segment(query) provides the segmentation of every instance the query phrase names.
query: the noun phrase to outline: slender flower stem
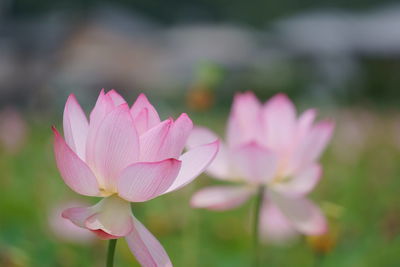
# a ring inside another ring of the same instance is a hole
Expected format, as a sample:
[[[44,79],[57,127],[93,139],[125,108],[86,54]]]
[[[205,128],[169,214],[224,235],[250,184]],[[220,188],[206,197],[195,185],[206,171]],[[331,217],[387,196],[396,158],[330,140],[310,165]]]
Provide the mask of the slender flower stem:
[[[113,267],[114,263],[114,257],[115,251],[117,240],[118,239],[111,239],[109,240],[108,249],[107,258],[106,267]]]
[[[259,229],[260,211],[262,203],[262,201],[264,197],[265,190],[265,186],[264,185],[260,185],[257,192],[256,199],[254,214],[253,225],[253,242],[254,240],[253,247],[253,266],[256,267],[260,266],[260,257],[259,236]]]

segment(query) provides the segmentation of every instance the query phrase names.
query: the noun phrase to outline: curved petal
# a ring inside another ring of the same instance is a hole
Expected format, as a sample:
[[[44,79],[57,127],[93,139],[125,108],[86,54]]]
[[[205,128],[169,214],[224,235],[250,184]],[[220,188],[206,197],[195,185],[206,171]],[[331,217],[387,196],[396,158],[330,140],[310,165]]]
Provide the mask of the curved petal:
[[[208,144],[196,147],[190,150],[181,156],[180,159],[182,163],[180,171],[176,179],[172,185],[167,189],[165,193],[171,192],[181,188],[189,183],[195,179],[199,174],[205,170],[215,157],[218,151],[219,145],[219,141],[215,141],[215,142]]]
[[[304,167],[317,160],[320,156],[330,140],[333,132],[334,127],[334,123],[330,121],[323,121],[314,126],[298,145],[294,152],[293,157],[293,161],[294,171]]]
[[[125,199],[132,202],[141,202],[149,200],[158,196],[171,186],[178,174],[181,164],[181,162],[175,159],[168,159],[158,162],[148,162],[134,163],[123,170],[118,180],[118,194]]]
[[[78,102],[75,96],[72,93],[68,98],[64,110],[63,121],[63,125],[65,140],[69,147],[83,160],[85,160],[86,141],[88,132],[88,122],[85,114]]]
[[[143,266],[150,267],[172,267],[172,264],[166,252],[162,246],[156,238],[132,215],[134,224],[133,230],[126,238],[129,247],[139,263]]]
[[[207,168],[206,172],[212,176],[219,179],[224,180],[232,180],[235,175],[232,172],[232,168],[230,159],[229,154],[226,147],[223,143],[220,143],[219,150],[215,158],[212,162]],[[218,138],[217,135],[208,129],[203,127],[195,127],[192,131],[188,139],[187,144],[188,149],[191,149],[197,146],[209,143],[219,139]]]
[[[252,142],[238,148],[233,151],[232,156],[234,163],[236,167],[242,174],[246,178],[248,182],[264,184],[273,179],[277,170],[277,159],[276,154],[266,149],[261,147],[257,143]]]
[[[299,234],[294,228],[288,220],[277,207],[277,206],[270,202],[265,198],[262,206],[260,212],[260,225],[259,223],[261,237],[264,242],[269,242],[279,244],[281,244],[290,240],[297,236]]]
[[[172,119],[167,119],[154,127],[139,137],[140,143],[140,161],[157,161],[162,160],[165,155],[161,155],[160,151],[162,146],[173,123]]]
[[[260,119],[261,121],[261,104],[254,94],[255,93],[249,92],[241,93],[235,95],[234,100],[232,106],[232,110],[228,122],[227,138],[227,142],[230,147],[234,147],[242,144],[247,142],[254,141],[258,139],[260,134],[261,129]]]
[[[283,94],[278,94],[273,97],[264,105],[263,110],[263,115],[264,125],[266,133],[266,143],[267,147],[279,150],[285,149],[293,143],[293,139],[296,125],[296,112],[295,108],[293,104],[287,96]]]
[[[80,194],[84,195],[93,196],[97,196],[99,193],[99,186],[95,176],[90,169],[71,149],[65,142],[56,129],[53,127],[52,129],[54,133],[54,150],[56,162],[57,166],[64,181],[71,189]]]
[[[215,186],[203,189],[199,191],[194,194],[191,200],[191,206],[197,208],[205,208],[211,210],[219,210],[217,211],[228,210],[234,208],[244,203],[250,196],[254,191],[253,189],[241,186]]]
[[[130,203],[116,196],[110,196],[112,197],[105,198],[95,205],[90,207],[80,207],[67,209],[62,214],[63,217],[68,219],[78,226],[90,230],[98,235],[101,239],[119,238],[127,235],[133,230],[133,224],[130,206]]]
[[[89,229],[94,231],[101,230],[106,233],[110,235],[120,237],[125,236],[131,232],[133,228],[133,224],[131,216],[131,210],[129,202],[126,201],[114,195],[109,197],[105,198],[101,201],[93,208],[99,211],[95,214],[87,218],[85,222],[85,226]]]
[[[326,232],[327,228],[326,220],[319,208],[315,206],[312,202],[307,199],[301,197],[297,198],[288,197],[281,194],[270,191],[268,191],[271,199],[296,229],[300,232],[307,235],[320,235]]]
[[[146,123],[142,123],[148,127],[141,129],[140,135],[141,134],[151,128],[160,123],[160,119],[158,114],[156,110],[151,104],[148,100],[146,96],[142,93],[143,94],[140,94],[135,102],[131,108],[130,113],[136,124],[136,120],[138,119],[142,120],[143,118],[137,116],[145,109],[147,110],[145,120],[146,118]],[[143,116],[143,112],[142,115],[140,116]]]
[[[322,168],[317,164],[313,164],[302,170],[297,174],[292,177],[288,178],[287,181],[283,181],[272,185],[273,190],[277,191],[284,194],[291,196],[303,196],[309,193],[316,185],[320,179],[322,172]]]
[[[116,180],[119,176],[120,172],[129,165],[137,161],[139,157],[139,144],[138,137],[130,114],[128,104],[122,104],[106,115],[94,136],[89,136],[89,138],[93,138],[87,148],[87,162],[98,175],[100,186],[107,191],[111,192],[115,192],[116,188]]]

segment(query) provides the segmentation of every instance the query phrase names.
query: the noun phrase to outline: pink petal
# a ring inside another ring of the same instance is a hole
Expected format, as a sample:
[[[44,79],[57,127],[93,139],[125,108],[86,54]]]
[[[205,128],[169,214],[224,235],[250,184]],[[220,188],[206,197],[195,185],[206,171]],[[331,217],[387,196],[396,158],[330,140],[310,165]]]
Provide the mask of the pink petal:
[[[168,159],[158,162],[147,162],[135,163],[127,167],[122,173],[118,181],[118,192],[121,197],[132,202],[141,202],[149,200],[158,196],[168,189],[174,181],[178,174],[181,164],[181,162],[175,159]]]
[[[90,169],[71,149],[65,142],[56,129],[53,127],[52,129],[54,133],[54,150],[57,166],[64,181],[71,189],[80,194],[84,195],[93,196],[97,196],[99,193],[99,187],[96,178]]]
[[[90,132],[96,132],[98,127],[106,115],[110,112],[115,108],[114,102],[110,96],[104,93],[104,89],[102,89],[100,93],[94,108],[93,109],[90,114],[90,123],[89,134],[90,136]]]
[[[318,159],[329,142],[331,138],[333,131],[334,127],[334,123],[330,121],[323,121],[314,126],[309,132],[303,139],[301,143],[296,148],[293,155],[293,169],[296,170],[307,166],[312,163]]]
[[[316,185],[320,179],[322,172],[321,166],[317,164],[313,164],[303,169],[292,177],[290,177],[285,181],[280,182],[273,185],[273,190],[278,191],[281,193],[291,196],[303,196],[309,193]]]
[[[318,207],[315,206],[312,202],[305,198],[299,197],[294,198],[285,196],[281,194],[273,192],[269,190],[269,196],[271,199],[285,216],[298,231],[304,234],[309,235],[320,235],[326,232],[327,224],[324,216]]]
[[[225,180],[229,180],[236,175],[234,175],[231,170],[232,168],[230,159],[229,154],[226,147],[223,143],[220,143],[219,150],[215,158],[209,166],[206,171],[208,173],[215,178]],[[187,142],[187,146],[189,149],[218,140],[218,137],[212,132],[208,129],[203,127],[195,127],[192,131],[189,137]]]
[[[86,142],[88,131],[88,122],[86,116],[78,102],[72,93],[68,98],[65,106],[63,120],[63,125],[65,140],[69,147],[83,160],[85,159]]]
[[[128,235],[133,230],[133,223],[131,215],[130,203],[116,196],[110,196],[112,197],[105,198],[95,205],[90,207],[80,207],[67,209],[62,214],[63,217],[68,219],[78,226],[92,231],[104,239],[110,239],[105,237],[118,238]]]
[[[194,194],[191,200],[191,206],[197,208],[205,208],[211,210],[215,210],[219,211],[232,209],[244,203],[250,196],[255,191],[250,188],[235,186],[216,186],[203,189],[199,191]]]
[[[248,142],[257,140],[259,137],[261,129],[260,127],[261,113],[261,104],[256,97],[252,92],[247,92],[240,94],[236,94],[233,102],[232,109],[228,122],[227,139],[228,144],[231,148]]]
[[[300,140],[309,133],[309,131],[311,128],[316,116],[316,111],[313,109],[309,109],[302,113],[302,114],[299,118],[297,124],[297,139]]]
[[[264,184],[273,179],[277,170],[277,159],[276,154],[264,148],[253,142],[242,146],[236,149],[232,152],[232,156],[234,163],[236,167],[248,182],[260,184]]]
[[[133,105],[131,109],[131,113],[132,117],[135,121],[135,124],[138,117],[138,116],[142,111],[143,109],[147,109],[146,120],[147,129],[143,129],[143,130],[147,130],[151,128],[160,123],[160,119],[158,114],[155,108],[153,107],[144,94],[140,94],[137,99]],[[143,134],[143,131],[139,132]],[[140,116],[143,116],[143,112],[142,115]]]
[[[266,133],[266,143],[267,147],[275,149],[279,151],[286,149],[293,143],[293,139],[296,125],[296,112],[295,108],[293,104],[286,95],[282,94],[278,94],[272,98],[264,105],[263,110],[263,115],[264,125]]]
[[[123,97],[119,94],[113,89],[109,91],[106,95],[110,97],[115,107],[121,105],[121,104],[125,104],[126,102]]]
[[[120,172],[129,165],[137,161],[139,157],[139,143],[137,134],[127,104],[122,104],[106,115],[94,136],[89,136],[89,139],[92,138],[88,143],[87,152],[87,161],[94,171],[97,173],[101,187],[115,193],[116,187],[116,180],[119,176]]]
[[[172,264],[166,252],[162,246],[156,238],[133,216],[134,227],[133,231],[126,237],[127,242],[129,247],[139,263],[143,266],[150,267],[172,267]]]
[[[139,114],[136,117],[134,121],[134,123],[139,135],[140,136],[150,129],[149,122],[149,112],[147,108],[143,108]]]
[[[160,152],[162,145],[163,145],[173,123],[172,119],[168,119],[160,123],[139,137],[140,143],[140,161],[158,161],[163,159],[167,155],[162,155]]]
[[[215,141],[215,142],[208,144],[196,147],[190,150],[181,156],[180,159],[182,163],[180,171],[175,181],[165,193],[177,190],[181,188],[191,182],[199,175],[203,172],[212,161],[215,157],[218,151],[219,145],[219,141]]]
[[[264,242],[269,242],[279,244],[286,242],[292,239],[298,235],[298,233],[291,224],[288,220],[282,213],[277,206],[272,203],[265,198],[262,206],[260,212],[260,224],[259,224],[261,236]]]

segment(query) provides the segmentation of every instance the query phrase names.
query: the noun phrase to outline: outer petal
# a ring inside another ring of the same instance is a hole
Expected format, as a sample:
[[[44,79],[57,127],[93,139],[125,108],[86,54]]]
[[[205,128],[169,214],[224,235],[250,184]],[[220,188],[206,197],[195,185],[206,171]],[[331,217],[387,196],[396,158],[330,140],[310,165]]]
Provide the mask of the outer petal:
[[[296,125],[296,112],[295,108],[293,104],[286,95],[282,94],[278,94],[272,98],[267,102],[263,108],[263,115],[264,125],[266,133],[266,143],[267,147],[272,148],[278,150],[287,149],[293,142],[294,132]]]
[[[227,141],[229,146],[232,147],[248,142],[256,140],[259,138],[261,127],[260,121],[261,119],[260,112],[261,108],[261,104],[256,97],[252,92],[246,92],[244,93],[235,95],[234,101],[232,107],[232,111],[229,118],[228,122]]]
[[[151,162],[135,163],[127,167],[122,173],[118,181],[118,192],[121,197],[132,202],[141,202],[149,200],[158,196],[171,186],[178,174],[181,164],[181,162],[175,159],[168,159],[158,162]]]
[[[255,191],[251,188],[235,186],[215,186],[203,189],[199,191],[194,194],[191,200],[191,206],[197,208],[205,208],[211,210],[228,210],[236,207],[244,203],[250,196]]]
[[[65,140],[69,147],[83,160],[85,159],[86,142],[88,131],[88,122],[86,116],[78,102],[72,93],[68,98],[65,106],[63,120],[63,125]]]
[[[71,189],[80,194],[84,195],[93,196],[97,196],[99,193],[99,187],[96,178],[90,169],[71,149],[65,142],[56,129],[53,126],[54,138],[54,150],[57,166],[64,181]]]
[[[224,180],[230,180],[236,175],[231,172],[232,168],[230,159],[229,154],[226,147],[223,143],[220,143],[219,151],[218,151],[217,155],[210,165],[206,171],[211,175],[216,178]],[[218,136],[208,129],[203,127],[195,127],[192,131],[188,139],[187,143],[187,147],[190,149],[205,144],[218,140]]]
[[[132,252],[135,256],[138,261],[142,266],[151,267],[172,267],[172,264],[166,252],[160,243],[135,217],[133,217],[134,227],[133,231],[129,234],[126,238],[128,245]]]
[[[295,196],[303,196],[309,193],[313,189],[320,179],[322,172],[320,165],[316,164],[312,164],[302,170],[297,174],[292,177],[288,178],[287,181],[283,181],[272,185],[273,190],[277,191],[284,194],[294,197]]]
[[[260,184],[259,183],[265,184],[274,177],[277,170],[277,159],[276,154],[266,149],[253,142],[238,148],[233,151],[233,157],[234,163],[237,168],[247,180],[248,182]]]
[[[260,211],[260,232],[263,242],[270,242],[280,244],[293,238],[298,235],[298,233],[291,224],[288,220],[282,213],[277,206],[270,202],[265,198],[263,205]]]
[[[179,173],[175,181],[165,193],[177,190],[186,185],[195,179],[199,174],[205,170],[215,157],[218,151],[219,145],[219,141],[215,141],[215,142],[208,144],[196,147],[190,150],[181,156],[180,159],[182,161],[182,165]]]
[[[62,214],[63,217],[68,219],[78,226],[92,231],[105,239],[122,237],[127,235],[133,230],[133,224],[129,202],[126,201],[116,196],[110,196],[112,197],[105,198],[97,204],[91,207],[84,207],[72,208],[65,210]]]
[[[139,143],[138,138],[127,104],[122,104],[109,113],[103,120],[96,134],[89,137],[94,139],[88,144],[90,144],[87,149],[87,161],[97,174],[100,179],[100,185],[108,191],[115,191],[115,183],[120,173],[124,168],[138,160],[139,156]]]
[[[308,235],[320,235],[324,233],[327,228],[327,224],[325,218],[319,208],[315,206],[312,202],[307,199],[303,198],[292,198],[270,191],[269,190],[269,195],[271,199],[285,216],[298,231]]]
[[[167,119],[154,127],[142,135],[140,137],[140,161],[158,161],[164,159],[165,155],[161,155],[160,150],[163,145],[173,123],[172,119]]]
[[[147,110],[146,114],[146,118],[147,122],[144,124],[147,125],[147,129],[140,129],[143,130],[139,133],[141,134],[161,122],[158,114],[155,108],[153,107],[144,94],[140,94],[137,99],[133,105],[131,109],[131,113],[132,117],[135,121],[135,124],[137,119],[141,120],[143,119],[142,117],[138,117],[143,110],[143,108]],[[140,116],[143,116],[143,112],[142,115]]]
[[[314,126],[298,145],[294,152],[293,157],[293,162],[294,170],[297,170],[306,166],[315,161],[319,158],[326,146],[330,140],[333,132],[334,127],[334,123],[330,121],[323,121]]]

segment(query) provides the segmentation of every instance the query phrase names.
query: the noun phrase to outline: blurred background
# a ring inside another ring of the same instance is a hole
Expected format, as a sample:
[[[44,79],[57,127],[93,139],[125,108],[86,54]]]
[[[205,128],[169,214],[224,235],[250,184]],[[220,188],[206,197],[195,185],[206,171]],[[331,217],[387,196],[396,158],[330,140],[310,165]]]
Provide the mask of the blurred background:
[[[400,2],[392,0],[276,1],[225,1],[221,0],[183,1],[74,0],[66,1],[36,0],[0,0],[0,266],[104,266],[106,244],[66,224],[60,227],[59,216],[61,208],[96,200],[77,196],[63,184],[53,160],[51,125],[61,126],[63,106],[69,93],[74,93],[86,111],[91,109],[101,88],[116,89],[132,104],[139,92],[146,93],[163,118],[186,111],[196,124],[208,126],[223,135],[232,97],[236,91],[252,90],[264,101],[278,92],[284,92],[292,98],[300,111],[310,107],[318,107],[321,117],[333,117],[338,125],[332,142],[323,158],[324,176],[311,198],[321,206],[330,221],[330,233],[321,237],[302,237],[280,246],[268,242],[263,246],[265,266],[400,266]],[[191,209],[188,204],[191,194],[197,189],[217,182],[204,175],[194,183],[177,193],[134,206],[134,213],[161,241],[176,266],[249,266],[251,252],[250,222],[252,202],[236,210],[222,213]],[[115,266],[137,266],[124,241],[119,241]]]

